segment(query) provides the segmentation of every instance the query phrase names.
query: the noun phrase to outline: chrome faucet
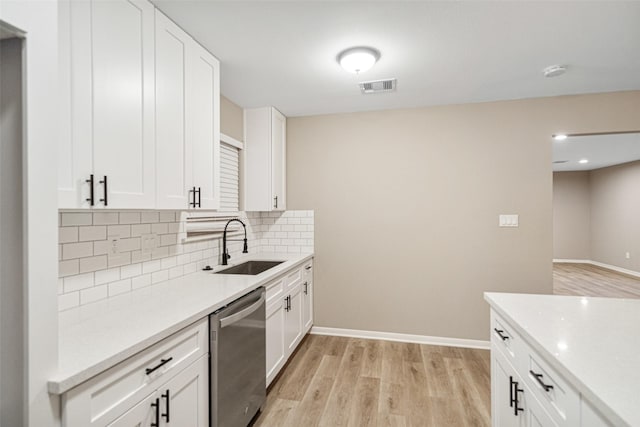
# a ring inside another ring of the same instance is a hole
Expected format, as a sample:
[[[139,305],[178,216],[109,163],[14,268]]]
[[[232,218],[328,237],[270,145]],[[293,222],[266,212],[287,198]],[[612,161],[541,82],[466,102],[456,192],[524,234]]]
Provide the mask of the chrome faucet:
[[[223,265],[228,265],[227,260],[232,257],[228,254],[227,245],[227,228],[231,222],[236,221],[243,225],[244,231],[244,239],[240,240],[241,239],[229,239],[229,241],[244,241],[244,244],[242,253],[248,253],[247,237],[245,224],[241,220],[234,218],[227,222],[224,229],[223,238],[222,264]]]

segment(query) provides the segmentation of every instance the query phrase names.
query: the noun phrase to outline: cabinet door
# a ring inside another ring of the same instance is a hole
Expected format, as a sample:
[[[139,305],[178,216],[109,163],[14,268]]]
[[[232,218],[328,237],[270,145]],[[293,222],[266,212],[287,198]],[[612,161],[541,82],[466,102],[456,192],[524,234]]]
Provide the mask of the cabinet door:
[[[154,405],[159,404],[156,393],[155,393],[145,398],[144,400],[126,412],[124,414],[108,425],[108,427],[144,427],[149,426],[153,423],[157,424],[158,422],[156,416],[157,412]]]
[[[492,391],[491,395],[492,401],[492,425],[495,427],[526,427],[526,414],[522,410],[515,416],[514,407],[512,401],[514,389],[513,385],[513,381],[519,381],[519,378],[509,363],[503,359],[502,355],[493,348],[491,354],[492,363],[491,382]]]
[[[266,309],[266,384],[270,384],[284,364],[285,360],[284,327],[285,318],[284,303],[283,298],[277,298],[273,303],[269,304]]]
[[[156,87],[155,91],[156,105],[156,145],[157,189],[157,208],[182,209],[188,208],[191,194],[189,190],[192,185],[192,145],[186,129],[187,88],[188,74],[187,57],[195,42],[186,33],[156,9],[156,24],[155,65]]]
[[[303,312],[302,316],[303,320],[303,324],[302,335],[306,334],[311,329],[313,322],[313,267],[311,263],[307,263],[304,268],[302,291],[302,298],[303,302],[302,306]]]
[[[91,23],[91,2],[59,2],[60,29],[59,34],[59,82],[61,91],[60,107],[61,119],[58,143],[58,208],[91,208],[89,201],[91,185],[87,182],[93,172],[92,157],[92,118]]]
[[[159,389],[157,394],[160,398],[161,426],[185,427],[208,427],[209,418],[208,413],[209,402],[208,389],[208,366],[209,356],[205,355],[181,372]]]
[[[92,82],[93,156],[94,174],[101,179],[105,174],[108,178],[107,192],[104,185],[97,185],[98,200],[106,191],[108,198],[108,208],[153,208],[155,204],[154,67],[154,6],[145,0],[91,1],[91,38]]]
[[[300,283],[291,288],[289,295],[290,297],[289,310],[285,312],[285,349],[287,357],[293,352],[302,338],[302,284]]]
[[[193,185],[199,189],[198,197],[199,207],[206,209],[218,209],[220,200],[219,189],[220,154],[219,107],[220,94],[219,89],[219,61],[198,44],[194,43],[192,52],[190,56],[190,100],[188,105],[187,116],[190,120],[187,124],[193,140]]]
[[[286,210],[286,119],[284,115],[274,108],[272,108],[271,127],[272,167],[272,184],[273,210],[281,211]]]

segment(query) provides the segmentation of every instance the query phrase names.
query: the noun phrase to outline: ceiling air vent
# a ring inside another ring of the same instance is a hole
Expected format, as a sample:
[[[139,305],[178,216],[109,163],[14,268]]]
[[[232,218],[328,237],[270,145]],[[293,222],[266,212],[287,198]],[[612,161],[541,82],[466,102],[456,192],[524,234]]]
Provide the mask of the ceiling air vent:
[[[395,91],[396,87],[396,78],[386,79],[381,80],[364,82],[360,82],[359,85],[362,93],[365,94],[379,93],[386,92]]]

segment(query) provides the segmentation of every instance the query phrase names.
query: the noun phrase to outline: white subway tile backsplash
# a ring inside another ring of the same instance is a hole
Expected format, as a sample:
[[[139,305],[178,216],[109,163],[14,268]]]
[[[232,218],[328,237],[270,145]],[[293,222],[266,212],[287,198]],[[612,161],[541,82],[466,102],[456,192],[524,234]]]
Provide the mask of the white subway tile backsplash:
[[[72,259],[74,260],[60,261],[59,264],[59,277],[61,278],[78,274],[80,272],[79,267],[79,259]]]
[[[132,287],[131,279],[122,280],[108,284],[108,296],[113,296],[117,295],[131,291]]]
[[[162,211],[161,210],[159,217],[159,221],[162,222],[174,222],[176,219],[176,213],[171,211],[170,212]]]
[[[173,245],[177,244],[177,234],[168,234],[160,236],[160,245],[162,246],[166,246]]]
[[[145,274],[140,276],[132,278],[132,289],[136,289],[147,286],[151,285],[151,274]]]
[[[168,270],[162,270],[152,273],[152,275],[151,280],[153,284],[168,280]]]
[[[69,309],[75,307],[79,306],[80,302],[80,292],[70,292],[58,296],[58,310],[61,311]]]
[[[159,260],[155,260],[153,261],[144,262],[143,265],[143,273],[150,273],[158,271],[161,269],[161,261]]]
[[[157,211],[145,211],[141,212],[141,222],[144,223],[155,223],[159,222],[159,212]]]
[[[92,225],[92,213],[61,213],[61,226],[75,226]]]
[[[78,227],[59,227],[59,244],[77,242],[78,240]]]
[[[64,278],[64,282],[63,286],[64,288],[64,292],[67,293],[91,287],[94,285],[94,273],[85,273],[87,274],[82,274],[71,276]]]
[[[79,241],[88,241],[105,240],[107,237],[106,226],[84,226],[79,228]]]
[[[103,270],[107,268],[107,255],[100,255],[98,256],[89,257],[85,258],[81,258],[79,261],[80,273],[99,271],[97,270]]]
[[[120,268],[110,268],[112,269],[103,270],[95,272],[95,284],[98,285],[111,282],[116,281],[120,279]]]
[[[93,246],[92,242],[82,242],[80,243],[68,243],[62,245],[62,258],[65,260],[84,257],[93,256]]]
[[[185,215],[174,211],[142,211],[77,213],[64,211],[59,213],[59,310],[67,309],[196,272],[208,265],[217,265],[220,261],[221,243],[220,239],[183,243]],[[249,240],[249,251],[304,253],[313,251],[314,211],[288,211],[284,212],[259,212],[239,213],[247,225],[247,236]],[[159,247],[143,254],[141,235],[157,233]],[[242,242],[229,242],[228,248],[233,257],[239,256],[242,250]],[[118,254],[110,254],[112,237],[119,237]]]
[[[116,212],[94,212],[93,215],[93,225],[104,225],[119,224],[119,214]]]
[[[168,224],[166,223],[157,223],[151,225],[151,232],[157,234],[167,234],[168,232]]]
[[[131,226],[131,237],[137,237],[142,236],[142,235],[151,233],[151,224],[136,224]]]
[[[107,236],[110,238],[114,237],[118,237],[122,239],[131,237],[131,225],[110,225],[107,229]]]
[[[107,298],[108,294],[108,290],[107,285],[98,286],[91,288],[85,289],[80,291],[80,304],[82,305],[86,304]]]
[[[120,272],[121,270],[121,277],[122,279],[129,278],[141,275],[142,273],[142,263],[136,263],[138,264],[133,264],[121,267]]]
[[[119,218],[119,223],[122,224],[139,224],[141,221],[141,213],[139,212],[121,212]]]

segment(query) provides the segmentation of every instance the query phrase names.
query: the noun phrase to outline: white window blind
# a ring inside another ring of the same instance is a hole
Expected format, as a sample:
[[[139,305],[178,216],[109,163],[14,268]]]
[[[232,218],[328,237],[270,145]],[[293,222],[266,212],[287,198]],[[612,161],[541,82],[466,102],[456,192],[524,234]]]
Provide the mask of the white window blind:
[[[220,147],[221,159],[220,194],[220,211],[229,212],[237,212],[239,209],[239,148],[226,143],[221,142]]]

